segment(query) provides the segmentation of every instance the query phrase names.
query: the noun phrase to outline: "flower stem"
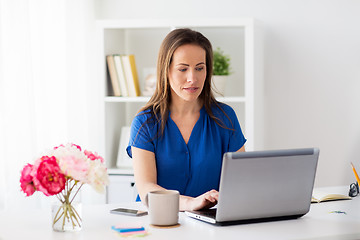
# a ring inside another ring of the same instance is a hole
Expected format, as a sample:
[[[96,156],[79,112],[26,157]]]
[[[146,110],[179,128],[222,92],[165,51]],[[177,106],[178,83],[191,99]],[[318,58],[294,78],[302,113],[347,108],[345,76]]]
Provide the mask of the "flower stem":
[[[72,197],[72,194],[71,194],[78,182],[77,180],[69,179],[68,180],[65,187],[65,188],[61,193],[61,194],[56,195],[58,199],[61,203],[61,205],[57,211],[53,220],[53,226],[60,220],[62,219],[61,228],[62,231],[64,231],[66,222],[71,223],[73,228],[74,230],[76,226],[81,227],[81,224],[82,220],[79,214],[76,210],[72,203],[83,185],[82,183],[79,188],[76,191]]]
[[[71,204],[78,193],[83,185],[82,183],[79,188],[78,188],[70,202],[70,204]]]

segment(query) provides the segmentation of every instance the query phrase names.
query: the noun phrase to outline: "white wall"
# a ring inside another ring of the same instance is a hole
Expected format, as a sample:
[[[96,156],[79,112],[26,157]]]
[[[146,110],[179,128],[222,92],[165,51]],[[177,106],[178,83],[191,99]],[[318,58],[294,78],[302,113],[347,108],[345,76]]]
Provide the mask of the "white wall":
[[[360,18],[360,1],[352,0],[241,0],[205,0],[201,1],[185,0],[180,1],[156,0],[140,0],[136,1],[112,0],[95,0],[97,19],[124,18],[150,18],[253,17],[259,20],[262,24],[264,32],[264,39],[265,123],[264,145],[266,149],[302,147],[316,146],[321,149],[316,182],[317,186],[348,184],[355,180],[349,164],[352,160],[360,171],[360,93],[360,30],[359,26]]]

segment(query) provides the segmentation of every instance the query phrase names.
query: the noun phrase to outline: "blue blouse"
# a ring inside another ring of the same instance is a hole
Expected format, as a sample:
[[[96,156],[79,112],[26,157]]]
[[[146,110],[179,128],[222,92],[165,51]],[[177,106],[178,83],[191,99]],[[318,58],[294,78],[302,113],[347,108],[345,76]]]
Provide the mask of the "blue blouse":
[[[132,122],[129,143],[127,150],[128,155],[132,158],[131,146],[150,151],[155,153],[157,173],[157,184],[167,189],[178,190],[181,195],[196,197],[212,189],[219,190],[219,186],[222,163],[222,157],[225,152],[233,152],[239,150],[246,142],[236,115],[233,109],[229,106],[221,103],[221,107],[229,118],[217,107],[212,108],[213,113],[228,129],[219,126],[207,113],[204,107],[200,110],[200,116],[191,133],[188,143],[186,144],[176,124],[171,118],[170,113],[162,137],[157,137],[158,131],[160,124],[151,118],[150,112],[142,112],[137,115]]]

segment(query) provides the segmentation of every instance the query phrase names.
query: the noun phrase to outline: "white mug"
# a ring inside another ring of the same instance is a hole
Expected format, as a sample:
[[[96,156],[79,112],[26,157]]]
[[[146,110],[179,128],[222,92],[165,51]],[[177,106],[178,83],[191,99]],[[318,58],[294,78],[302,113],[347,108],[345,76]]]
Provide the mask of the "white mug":
[[[179,202],[179,192],[175,190],[161,190],[157,191],[153,191],[149,192],[146,196],[145,203],[148,207],[149,214],[150,220],[150,224],[154,225],[163,226],[169,226],[178,224]]]

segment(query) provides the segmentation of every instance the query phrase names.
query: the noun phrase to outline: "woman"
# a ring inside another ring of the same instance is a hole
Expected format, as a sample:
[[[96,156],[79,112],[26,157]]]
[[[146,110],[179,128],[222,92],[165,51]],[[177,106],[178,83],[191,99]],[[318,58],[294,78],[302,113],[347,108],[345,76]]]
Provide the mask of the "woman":
[[[157,84],[155,92],[148,103],[140,111],[132,122],[129,145],[127,149],[129,156],[133,158],[133,163],[136,186],[141,199],[144,199],[147,193],[156,190],[171,189],[180,191],[180,210],[195,210],[212,207],[217,204],[222,158],[224,152],[244,151],[245,140],[235,113],[231,107],[216,101],[211,89],[211,81],[213,66],[213,55],[211,43],[201,33],[188,29],[176,29],[169,33],[163,41],[159,53],[157,65]]]

